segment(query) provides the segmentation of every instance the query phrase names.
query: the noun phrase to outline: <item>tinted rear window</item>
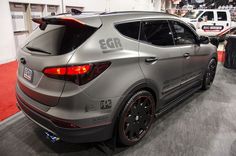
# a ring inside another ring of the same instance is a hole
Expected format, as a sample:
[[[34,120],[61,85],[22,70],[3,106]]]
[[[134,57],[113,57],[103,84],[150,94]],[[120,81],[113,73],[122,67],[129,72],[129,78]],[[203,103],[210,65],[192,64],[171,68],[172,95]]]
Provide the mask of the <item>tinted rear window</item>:
[[[139,32],[140,22],[129,22],[131,23],[126,23],[118,24],[115,26],[118,31],[125,36],[138,40]]]
[[[75,27],[62,25],[51,25],[49,24],[44,31],[38,28],[29,36],[28,41],[24,48],[26,51],[34,53],[43,53],[53,55],[60,55],[71,52],[79,46],[89,38],[96,30],[96,28],[94,28],[86,26]]]

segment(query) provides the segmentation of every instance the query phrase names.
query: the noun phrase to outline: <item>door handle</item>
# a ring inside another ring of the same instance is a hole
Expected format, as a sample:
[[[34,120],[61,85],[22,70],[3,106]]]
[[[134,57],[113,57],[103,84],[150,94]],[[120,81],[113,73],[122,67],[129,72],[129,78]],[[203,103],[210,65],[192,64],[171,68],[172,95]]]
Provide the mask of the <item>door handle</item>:
[[[185,53],[183,56],[186,58],[190,56],[190,54],[189,53]]]
[[[145,61],[145,62],[149,62],[148,63],[157,61],[159,59],[156,57],[148,57],[150,58],[146,58]]]

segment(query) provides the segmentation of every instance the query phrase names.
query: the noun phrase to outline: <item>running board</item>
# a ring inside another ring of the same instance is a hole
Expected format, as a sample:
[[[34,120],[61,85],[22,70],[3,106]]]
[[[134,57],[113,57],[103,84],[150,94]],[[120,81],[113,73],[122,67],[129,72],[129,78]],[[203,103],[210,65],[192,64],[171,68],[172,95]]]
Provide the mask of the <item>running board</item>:
[[[155,117],[157,117],[161,115],[175,106],[184,100],[188,98],[189,98],[189,96],[193,94],[201,88],[201,86],[197,86],[197,87],[185,93],[181,96],[174,100],[170,102],[163,108],[157,112],[156,111]]]

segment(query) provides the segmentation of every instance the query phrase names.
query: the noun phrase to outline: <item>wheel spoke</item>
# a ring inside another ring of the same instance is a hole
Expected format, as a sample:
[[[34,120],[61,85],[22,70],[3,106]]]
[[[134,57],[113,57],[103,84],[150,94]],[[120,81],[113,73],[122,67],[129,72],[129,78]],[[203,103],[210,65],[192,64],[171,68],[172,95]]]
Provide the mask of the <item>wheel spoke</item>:
[[[144,131],[146,131],[147,127],[148,126],[144,123],[145,124],[142,124],[140,128]]]
[[[134,116],[136,115],[138,110],[137,107],[138,106],[134,106],[131,110],[131,115]]]
[[[150,121],[151,119],[151,115],[146,115],[146,116],[142,118],[143,124],[145,124],[145,123]]]
[[[128,138],[131,139],[134,137],[134,132],[133,131],[129,131],[128,134]]]
[[[128,116],[125,121],[125,122],[130,123],[134,122],[135,119],[134,118],[131,114],[129,115]]]
[[[146,98],[143,103],[145,104],[143,105],[145,105],[149,104],[149,100],[150,99]]]
[[[140,130],[141,129],[136,129],[134,134],[136,135],[133,137],[138,138],[140,137],[140,132],[139,134]]]
[[[142,101],[144,99],[141,97],[139,97],[136,102],[137,110],[142,102],[143,103]]]
[[[132,127],[131,124],[127,124],[129,125],[126,125],[125,132],[126,134],[131,131],[132,131]]]

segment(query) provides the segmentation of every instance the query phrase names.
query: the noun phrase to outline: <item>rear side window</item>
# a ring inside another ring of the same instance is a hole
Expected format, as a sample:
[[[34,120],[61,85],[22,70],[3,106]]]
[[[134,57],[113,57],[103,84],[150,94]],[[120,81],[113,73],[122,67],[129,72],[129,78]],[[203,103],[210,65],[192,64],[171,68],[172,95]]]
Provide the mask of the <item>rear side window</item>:
[[[213,21],[214,19],[214,15],[213,11],[207,11],[200,17],[204,20],[202,21]]]
[[[142,29],[141,36],[140,40],[147,42],[154,45],[161,46],[169,46],[174,45],[172,33],[169,26],[168,22],[164,20],[158,20],[156,21],[148,21],[142,22]]]
[[[217,12],[217,17],[218,21],[227,21],[227,16],[226,12]]]
[[[125,36],[130,37],[130,38],[138,40],[139,36],[139,32],[140,22],[130,22],[128,23],[124,23],[115,25],[116,29],[122,34]]]
[[[25,45],[24,50],[29,52],[32,53],[42,53],[50,55],[60,55],[68,53],[74,50],[75,49],[87,40],[96,30],[96,28],[94,28],[87,26],[76,26],[54,25],[48,24],[45,30],[42,30],[38,28],[32,33],[28,39],[28,43]]]

